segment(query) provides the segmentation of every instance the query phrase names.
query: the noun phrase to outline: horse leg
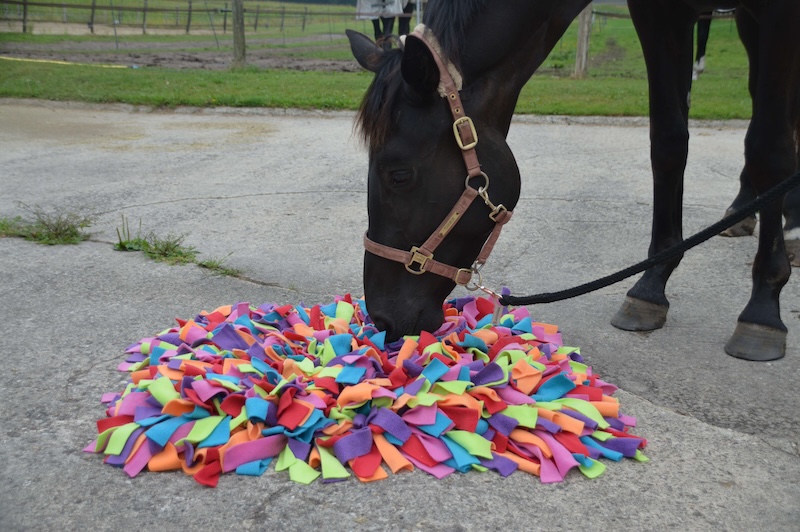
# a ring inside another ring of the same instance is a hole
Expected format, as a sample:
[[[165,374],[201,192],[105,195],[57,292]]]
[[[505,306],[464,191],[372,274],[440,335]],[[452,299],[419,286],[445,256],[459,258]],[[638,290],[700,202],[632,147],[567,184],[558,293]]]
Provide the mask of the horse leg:
[[[792,266],[800,267],[800,187],[796,187],[785,195],[783,211],[785,220],[784,231],[784,236],[787,253],[791,262]],[[800,171],[800,120],[798,120],[795,129],[796,171]],[[796,108],[800,109],[800,94],[797,101]]]
[[[740,188],[738,193],[732,203],[725,212],[725,216],[732,214],[738,210],[743,206],[754,200],[757,195],[750,179],[744,169],[740,175]],[[752,215],[726,229],[720,233],[721,236],[730,237],[735,237],[748,236],[753,234],[757,223],[756,215]]]
[[[692,79],[694,80],[698,79],[699,75],[704,72],[705,64],[706,47],[709,36],[710,30],[712,12],[704,12],[701,19],[697,23],[697,49],[695,58],[695,62],[693,66],[693,72]]]
[[[736,16],[737,28],[740,38],[744,45],[748,55],[749,65],[749,79],[748,84],[751,100],[755,101],[756,84],[759,76],[758,41],[759,30],[758,24],[749,12],[743,9],[739,9]],[[732,214],[743,206],[755,199],[757,194],[752,181],[745,166],[740,175],[740,186],[738,194],[725,212],[725,216]],[[736,237],[753,235],[757,221],[756,216],[753,215],[719,233],[723,236]]]
[[[750,52],[758,54],[758,78],[754,83],[753,115],[745,140],[745,168],[758,194],[763,193],[793,173],[796,166],[796,150],[795,133],[799,111],[795,108],[800,74],[800,46],[794,43],[794,26],[783,21],[800,20],[800,4],[791,1],[773,3],[761,10],[759,21],[758,49]],[[783,201],[778,199],[760,210],[759,244],[752,270],[753,286],[750,299],[738,319],[737,327],[724,349],[729,355],[743,359],[765,361],[784,357],[787,329],[781,319],[779,299],[781,289],[789,279],[791,268],[785,249],[782,224]]]
[[[665,0],[628,0],[630,13],[641,42],[647,66],[649,88],[651,160],[653,176],[653,213],[651,241],[648,253],[649,257],[682,241],[682,212],[683,178],[688,152],[688,101],[691,82],[693,31],[698,13]],[[624,330],[639,331],[658,329],[664,325],[669,306],[665,293],[666,281],[682,259],[682,254],[665,263],[647,270],[629,291],[623,304],[610,323],[616,327]]]
[[[791,262],[792,266],[800,267],[800,187],[796,187],[785,196],[784,203],[784,216],[785,220],[784,231],[784,236],[787,253]],[[800,171],[800,123],[797,130],[796,137],[798,143],[797,150],[797,158],[796,171]]]

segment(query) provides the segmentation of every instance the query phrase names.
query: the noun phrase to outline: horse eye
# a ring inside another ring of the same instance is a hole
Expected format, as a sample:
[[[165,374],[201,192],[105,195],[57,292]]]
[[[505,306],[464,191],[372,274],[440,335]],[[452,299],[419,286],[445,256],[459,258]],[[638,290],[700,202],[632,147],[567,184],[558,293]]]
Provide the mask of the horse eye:
[[[397,170],[390,172],[391,185],[398,188],[406,186],[410,184],[413,176],[413,172],[409,169],[405,169],[401,170]]]

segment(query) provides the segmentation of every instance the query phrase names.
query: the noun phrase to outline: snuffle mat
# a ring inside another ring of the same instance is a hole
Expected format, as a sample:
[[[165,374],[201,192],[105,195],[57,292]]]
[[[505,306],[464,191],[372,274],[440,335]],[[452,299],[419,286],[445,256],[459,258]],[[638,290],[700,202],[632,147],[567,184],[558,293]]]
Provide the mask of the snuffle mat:
[[[438,331],[387,343],[369,319],[363,300],[345,295],[326,305],[306,306],[240,303],[207,312],[130,346],[119,370],[130,372],[131,380],[122,392],[103,395],[107,416],[97,422],[99,436],[84,451],[104,454],[106,463],[122,468],[131,478],[143,471],[182,470],[203,485],[215,486],[224,472],[261,476],[273,460],[275,471],[287,470],[291,479],[300,483],[341,481],[353,476],[364,482],[386,478],[388,474],[418,468],[440,479],[456,472],[493,470],[505,477],[518,469],[539,477],[545,483],[562,481],[573,468],[592,479],[605,471],[605,460],[648,460],[641,452],[647,441],[630,433],[636,419],[620,413],[614,385],[603,381],[584,363],[578,348],[563,346],[557,326],[534,322],[525,308],[500,308],[498,321],[494,299],[469,297],[450,300],[444,303],[445,323]]]

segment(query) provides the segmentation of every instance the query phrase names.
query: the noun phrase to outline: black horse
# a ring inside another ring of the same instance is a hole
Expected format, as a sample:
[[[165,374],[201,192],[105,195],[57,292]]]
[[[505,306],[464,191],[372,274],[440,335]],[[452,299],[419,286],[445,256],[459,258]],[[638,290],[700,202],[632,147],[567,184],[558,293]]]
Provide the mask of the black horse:
[[[361,65],[376,74],[360,108],[358,122],[369,147],[368,203],[369,225],[365,240],[364,288],[368,311],[376,324],[387,331],[389,339],[437,329],[443,321],[441,304],[457,283],[468,283],[477,256],[479,267],[499,228],[515,205],[520,193],[520,173],[505,139],[520,91],[589,0],[431,0],[425,14],[426,34],[409,34],[403,49],[385,51],[360,34],[348,31],[352,51]],[[751,61],[750,90],[753,100],[753,115],[745,141],[745,166],[742,178],[754,192],[763,192],[796,171],[800,110],[800,3],[795,0],[628,0],[629,9],[645,55],[650,89],[651,155],[654,180],[654,208],[650,256],[682,241],[683,176],[688,152],[688,115],[693,57],[693,28],[701,12],[714,8],[737,8],[737,24]],[[753,290],[725,350],[733,356],[753,360],[771,360],[784,356],[787,330],[780,317],[779,295],[791,272],[784,243],[780,200],[761,209],[758,251],[753,265]],[[664,291],[668,279],[679,259],[649,269],[633,287],[612,323],[625,330],[651,330],[664,325],[669,304]],[[478,196],[482,201],[464,203],[464,195]]]
[[[693,74],[692,79],[695,80],[699,78],[699,75],[703,73],[705,69],[705,60],[707,44],[710,33],[710,27],[714,12],[710,11],[701,13],[700,17],[696,25],[696,44],[695,61],[693,65]]]
[[[795,188],[788,193],[784,200],[784,216],[786,220],[784,234],[787,251],[793,266],[800,266],[800,188]],[[702,12],[696,26],[696,48],[692,79],[696,81],[705,70],[705,58],[711,23],[715,14],[728,15],[735,13],[735,9],[719,9],[714,11]],[[734,202],[726,211],[726,215],[732,213],[756,197],[756,193],[745,172],[740,175],[740,190]],[[752,235],[757,222],[755,214],[722,232],[721,235],[735,237]],[[739,30],[745,32],[742,38],[757,39],[748,33],[756,27],[751,25],[742,25]],[[800,149],[798,155],[798,167],[800,170]],[[758,58],[751,55],[751,59],[757,63]]]

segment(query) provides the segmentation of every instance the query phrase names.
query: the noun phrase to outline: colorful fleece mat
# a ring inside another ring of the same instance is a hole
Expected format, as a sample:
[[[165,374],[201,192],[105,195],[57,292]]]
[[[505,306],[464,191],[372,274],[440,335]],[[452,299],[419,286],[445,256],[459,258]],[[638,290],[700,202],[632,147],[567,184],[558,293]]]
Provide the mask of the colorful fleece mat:
[[[99,436],[84,451],[104,454],[106,463],[122,468],[131,478],[146,469],[153,471],[182,470],[203,485],[215,486],[223,472],[260,476],[274,459],[276,472],[287,470],[291,479],[300,483],[341,481],[353,475],[364,482],[387,478],[387,473],[418,468],[440,479],[456,472],[493,470],[505,477],[518,469],[539,477],[545,483],[562,481],[572,468],[593,479],[606,469],[600,458],[618,461],[625,457],[643,461],[646,441],[629,433],[636,420],[620,413],[614,385],[601,381],[584,362],[578,349],[563,346],[557,326],[533,322],[526,308],[496,310],[494,299],[467,297],[445,302],[445,324],[434,334],[426,333],[387,344],[368,317],[364,302],[345,295],[326,305],[304,306],[240,303],[207,312],[130,346],[119,370],[131,372],[131,380],[123,392],[103,395],[107,417],[97,422]]]

